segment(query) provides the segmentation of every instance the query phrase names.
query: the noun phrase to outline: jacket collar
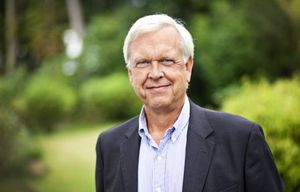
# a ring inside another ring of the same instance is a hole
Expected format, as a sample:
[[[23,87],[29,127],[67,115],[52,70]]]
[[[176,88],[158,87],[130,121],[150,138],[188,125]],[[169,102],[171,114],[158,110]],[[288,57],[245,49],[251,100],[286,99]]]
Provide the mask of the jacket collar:
[[[213,151],[214,145],[213,141],[211,141],[209,137],[213,132],[213,130],[210,125],[205,115],[205,109],[198,106],[191,102],[191,110],[190,119],[187,138],[184,176],[183,187],[183,192],[194,191],[202,191],[205,184],[206,179],[209,169]]]
[[[120,165],[121,167],[124,184],[124,191],[129,192],[137,192],[138,182],[138,170],[137,172],[138,166],[139,153],[140,143],[140,138],[138,134],[138,117],[136,117],[128,124],[124,139],[120,146]]]
[[[190,115],[189,125],[187,137],[185,165],[183,187],[183,192],[192,191],[202,191],[208,172],[212,156],[214,144],[213,141],[210,141],[209,137],[213,132],[205,115],[205,109],[202,108],[190,101],[191,108]],[[138,116],[129,123],[127,133],[126,131],[124,140],[121,144],[120,149],[120,162],[124,184],[125,190],[127,192],[137,192],[138,182],[138,165],[140,142],[140,138],[138,134]]]

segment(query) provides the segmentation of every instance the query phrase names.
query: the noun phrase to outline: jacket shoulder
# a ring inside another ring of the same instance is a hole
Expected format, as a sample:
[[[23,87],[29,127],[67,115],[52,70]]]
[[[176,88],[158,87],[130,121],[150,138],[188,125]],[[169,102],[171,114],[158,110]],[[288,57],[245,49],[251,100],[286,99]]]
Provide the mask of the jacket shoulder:
[[[206,116],[208,120],[212,125],[219,124],[227,127],[251,127],[257,124],[243,117],[238,115],[225,112],[217,111],[206,109],[204,109]],[[244,129],[246,128],[242,128]]]
[[[220,111],[213,110],[205,108],[203,108],[197,105],[193,105],[194,110],[198,111],[203,114],[203,115],[212,129],[216,132],[223,133],[242,134],[246,134],[246,135],[253,131],[253,129],[257,129],[260,133],[261,129],[259,125],[245,118],[238,115]]]
[[[106,130],[100,133],[98,139],[98,143],[100,139],[102,143],[105,142],[113,142],[120,141],[120,139],[127,135],[128,136],[130,136],[133,132],[138,130],[138,116],[136,116],[120,124]]]

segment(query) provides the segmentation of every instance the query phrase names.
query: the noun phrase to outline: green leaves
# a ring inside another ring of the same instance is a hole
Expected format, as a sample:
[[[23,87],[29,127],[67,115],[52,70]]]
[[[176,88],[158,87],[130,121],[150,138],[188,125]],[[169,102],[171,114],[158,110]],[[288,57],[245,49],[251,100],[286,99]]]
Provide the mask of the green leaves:
[[[224,97],[222,110],[238,114],[257,122],[263,126],[267,140],[274,155],[277,165],[286,185],[286,192],[299,191],[300,187],[300,161],[299,157],[300,153],[300,96],[300,80],[299,76],[289,80],[280,80],[273,84],[271,84],[264,80],[262,80],[258,83],[252,83],[246,80],[242,85],[242,87],[232,95]]]
[[[138,114],[140,110],[141,106],[140,102],[130,85],[127,75],[123,73],[115,73],[108,76],[101,78],[92,78],[83,84],[82,85],[80,91],[80,96],[83,110],[89,115],[89,118],[94,119],[102,120],[130,118]]]
[[[36,76],[30,80],[22,95],[14,102],[14,105],[19,114],[23,117],[28,125],[29,129],[37,131],[40,130],[48,131],[52,131],[54,127],[53,126],[61,120],[65,118],[73,112],[75,107],[76,101],[76,97],[75,93],[70,86],[60,78],[54,79],[50,76]]]

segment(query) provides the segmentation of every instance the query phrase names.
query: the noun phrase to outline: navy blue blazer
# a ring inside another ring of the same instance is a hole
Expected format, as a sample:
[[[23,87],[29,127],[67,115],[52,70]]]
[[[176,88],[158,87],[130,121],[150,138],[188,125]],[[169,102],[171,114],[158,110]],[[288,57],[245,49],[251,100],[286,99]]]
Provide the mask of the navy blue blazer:
[[[256,124],[238,116],[206,109],[202,108],[191,102],[191,107],[190,118],[187,137],[185,167],[184,170],[183,192],[283,192],[283,187],[282,182],[276,167],[270,150],[264,138],[262,129]],[[96,150],[97,157],[96,162],[96,192],[137,192],[138,182],[138,163],[140,142],[140,138],[138,134],[138,116],[102,133],[101,133],[97,141]]]

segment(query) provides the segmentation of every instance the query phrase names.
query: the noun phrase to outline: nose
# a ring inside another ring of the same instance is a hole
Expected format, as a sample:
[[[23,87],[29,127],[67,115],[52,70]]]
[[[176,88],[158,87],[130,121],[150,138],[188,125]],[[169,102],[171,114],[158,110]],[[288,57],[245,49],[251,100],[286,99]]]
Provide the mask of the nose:
[[[151,79],[159,79],[163,77],[164,75],[163,71],[160,68],[160,66],[158,62],[157,61],[153,61],[152,64],[151,70],[149,72],[148,77]]]

